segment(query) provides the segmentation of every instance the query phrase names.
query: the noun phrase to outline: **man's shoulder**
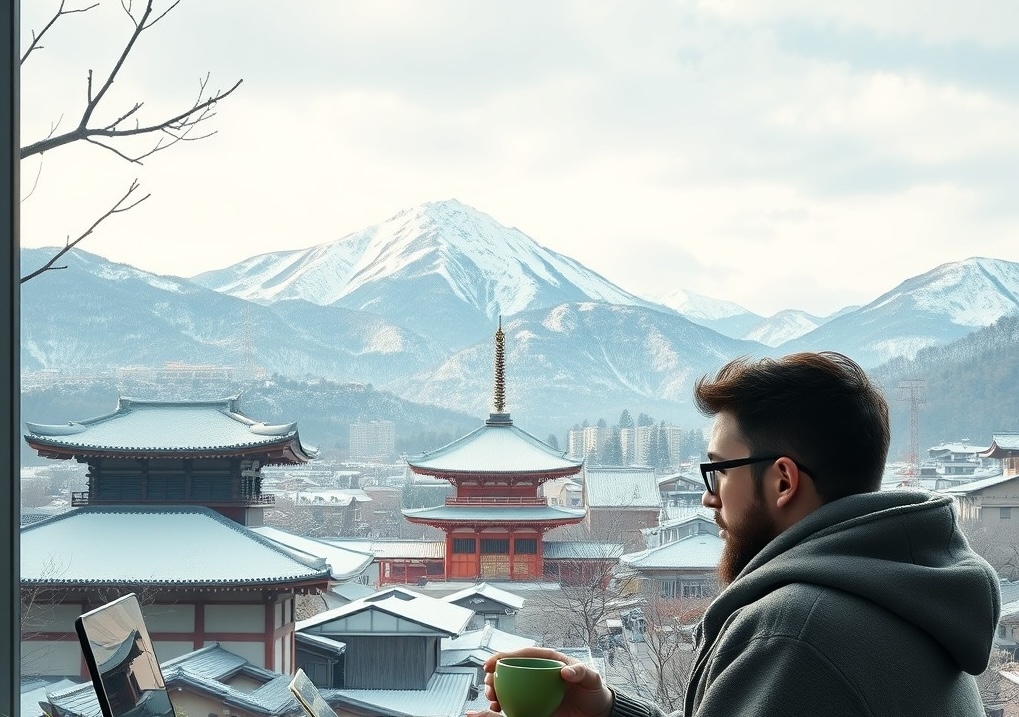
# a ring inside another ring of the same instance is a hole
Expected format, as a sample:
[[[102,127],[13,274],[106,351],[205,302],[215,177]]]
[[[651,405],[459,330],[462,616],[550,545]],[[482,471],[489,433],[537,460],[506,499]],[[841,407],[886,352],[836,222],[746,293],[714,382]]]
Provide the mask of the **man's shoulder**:
[[[740,639],[770,636],[779,637],[786,636],[813,642],[831,637],[845,639],[845,625],[854,625],[853,630],[866,629],[894,617],[872,602],[835,588],[803,582],[796,582],[780,586],[743,607],[733,615],[727,632],[740,634]]]

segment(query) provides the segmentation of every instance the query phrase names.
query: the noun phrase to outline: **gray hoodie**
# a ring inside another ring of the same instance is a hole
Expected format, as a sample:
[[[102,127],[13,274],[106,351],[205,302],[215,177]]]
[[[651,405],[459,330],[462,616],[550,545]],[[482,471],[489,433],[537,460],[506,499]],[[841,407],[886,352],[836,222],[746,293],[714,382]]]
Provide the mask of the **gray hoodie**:
[[[695,660],[684,708],[688,717],[727,717],[755,715],[828,716],[884,715],[984,717],[975,679],[987,666],[1000,611],[998,579],[991,567],[971,550],[958,527],[949,497],[915,490],[897,490],[850,496],[823,506],[775,538],[709,606],[697,631]],[[612,717],[659,716],[660,709],[617,692]]]

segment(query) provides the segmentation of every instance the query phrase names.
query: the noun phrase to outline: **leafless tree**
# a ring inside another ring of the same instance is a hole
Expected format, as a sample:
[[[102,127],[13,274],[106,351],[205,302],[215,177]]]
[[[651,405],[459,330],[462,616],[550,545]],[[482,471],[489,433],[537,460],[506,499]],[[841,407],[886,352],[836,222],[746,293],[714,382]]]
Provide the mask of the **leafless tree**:
[[[58,131],[63,117],[53,123],[47,135],[21,148],[20,157],[24,159],[77,142],[86,142],[107,150],[129,163],[142,165],[143,160],[180,142],[204,139],[215,133],[206,123],[215,116],[217,104],[235,91],[242,84],[240,79],[227,90],[212,90],[209,85],[209,75],[199,79],[197,93],[190,105],[154,119],[141,120],[144,101],[138,101],[119,110],[112,121],[96,121],[97,111],[106,107],[104,100],[144,32],[153,27],[178,5],[181,0],[174,0],[166,9],[156,12],[152,0],[145,0],[139,10],[131,0],[120,0],[123,11],[134,27],[112,68],[105,76],[96,76],[92,69],[88,71],[84,106],[75,126],[64,132]],[[65,268],[55,264],[61,257],[96,230],[100,224],[114,215],[128,211],[147,199],[150,195],[138,196],[139,183],[136,178],[124,194],[83,232],[73,239],[68,236],[63,247],[44,266],[21,279],[21,284],[46,271]],[[31,41],[21,58],[22,67],[33,54],[45,48],[41,41],[57,22],[70,15],[85,13],[97,7],[99,3],[68,9],[66,0],[62,0],[52,18],[37,32],[33,31]],[[139,137],[152,139],[141,150],[129,150],[124,142]],[[37,174],[30,196],[39,180]]]
[[[536,636],[547,646],[560,647],[597,646],[599,633],[605,631],[605,619],[617,611],[619,596],[611,584],[622,546],[610,543],[596,544],[586,543],[587,548],[597,551],[591,558],[555,561],[555,573],[546,573],[546,578],[560,582],[560,589],[543,591],[530,600],[517,617],[517,626],[523,632]],[[546,571],[552,563],[546,561]]]

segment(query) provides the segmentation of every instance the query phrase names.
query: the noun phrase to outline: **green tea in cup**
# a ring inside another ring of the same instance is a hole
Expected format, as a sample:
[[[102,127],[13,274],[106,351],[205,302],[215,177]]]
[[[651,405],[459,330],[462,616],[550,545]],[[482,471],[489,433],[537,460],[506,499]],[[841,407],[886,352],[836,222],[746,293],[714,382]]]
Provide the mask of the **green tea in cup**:
[[[507,657],[497,661],[493,677],[493,684],[497,699],[506,717],[550,717],[562,701],[565,692],[566,684],[559,672],[566,664],[558,660],[527,657]]]

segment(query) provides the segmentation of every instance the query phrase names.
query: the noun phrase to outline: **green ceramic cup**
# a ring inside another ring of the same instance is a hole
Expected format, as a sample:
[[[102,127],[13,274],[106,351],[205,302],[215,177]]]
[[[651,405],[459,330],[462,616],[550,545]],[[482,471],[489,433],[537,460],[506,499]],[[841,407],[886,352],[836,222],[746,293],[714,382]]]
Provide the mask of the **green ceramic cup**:
[[[524,657],[513,657],[497,660],[493,680],[493,684],[498,701],[506,717],[550,717],[562,701],[565,692],[566,684],[559,671],[566,664],[558,660]]]

